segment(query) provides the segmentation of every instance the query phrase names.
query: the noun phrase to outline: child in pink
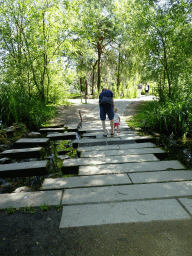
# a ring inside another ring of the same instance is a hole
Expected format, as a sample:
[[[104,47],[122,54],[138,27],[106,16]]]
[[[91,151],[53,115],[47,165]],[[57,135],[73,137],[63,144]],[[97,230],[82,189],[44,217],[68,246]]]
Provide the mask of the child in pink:
[[[118,112],[118,108],[115,108],[114,111],[115,115],[114,116],[114,128],[117,127],[117,133],[120,133],[119,129],[120,121],[120,116]]]

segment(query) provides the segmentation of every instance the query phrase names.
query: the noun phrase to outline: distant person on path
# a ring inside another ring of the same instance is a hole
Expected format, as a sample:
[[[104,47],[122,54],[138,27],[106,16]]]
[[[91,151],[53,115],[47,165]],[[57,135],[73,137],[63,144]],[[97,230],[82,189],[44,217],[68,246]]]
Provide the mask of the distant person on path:
[[[138,98],[142,97],[141,96],[142,86],[142,84],[138,84]]]
[[[115,108],[114,111],[115,115],[114,113],[114,130],[116,126],[117,128],[117,133],[120,133],[119,129],[120,123],[120,116],[118,112],[118,108]]]
[[[148,95],[149,91],[149,85],[146,84],[145,87],[145,95]]]
[[[107,114],[110,121],[111,129],[111,136],[114,136],[114,109],[113,93],[109,90],[105,88],[103,88],[102,91],[99,96],[100,115],[100,118],[102,122],[102,125],[104,132],[103,136],[106,137],[107,137],[108,132],[106,128],[105,120],[106,118],[106,114]]]

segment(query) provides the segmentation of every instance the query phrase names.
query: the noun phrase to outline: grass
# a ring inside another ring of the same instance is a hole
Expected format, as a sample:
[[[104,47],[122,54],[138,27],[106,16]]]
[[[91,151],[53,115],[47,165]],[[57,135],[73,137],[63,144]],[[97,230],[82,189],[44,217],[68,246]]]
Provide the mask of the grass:
[[[81,94],[79,93],[70,93],[72,94],[68,94],[67,97],[69,99],[77,99],[81,98]]]
[[[41,205],[40,207],[42,211],[46,211],[50,209],[50,206],[45,204]]]
[[[149,109],[148,108],[148,102],[142,102],[141,104],[137,106],[137,114],[130,117],[129,121],[128,119],[127,122],[128,124],[131,129],[134,130],[137,128],[141,128],[144,127],[144,122],[146,115],[145,110]]]
[[[22,208],[22,207],[17,208],[11,207],[0,209],[0,211],[6,212],[5,213],[5,215],[15,214],[16,212],[21,211],[24,213],[30,212],[28,213],[33,214],[34,214],[36,210],[36,209],[32,207],[32,204],[31,206],[27,206]],[[50,207],[52,206],[44,204],[39,207],[42,211],[47,211],[53,208],[54,209],[58,211],[58,212],[62,210],[62,205],[57,205]]]

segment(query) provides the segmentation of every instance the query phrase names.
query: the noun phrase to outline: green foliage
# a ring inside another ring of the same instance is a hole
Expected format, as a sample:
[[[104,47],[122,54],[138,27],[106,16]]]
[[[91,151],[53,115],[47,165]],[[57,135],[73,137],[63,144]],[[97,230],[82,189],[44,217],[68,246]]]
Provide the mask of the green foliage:
[[[62,206],[61,205],[57,205],[55,206],[54,206],[57,211],[59,212],[62,208]]]
[[[40,207],[42,211],[46,211],[50,209],[50,206],[45,204],[41,205]]]
[[[131,120],[132,125],[141,127],[142,128],[150,130],[155,131],[169,135],[173,133],[178,136],[181,136],[185,134],[190,133],[191,135],[192,127],[192,98],[180,98],[176,98],[162,102],[160,101],[153,101],[144,103],[139,110],[137,115]]]
[[[9,207],[6,213],[6,215],[11,214],[15,214],[15,209],[13,207]]]
[[[70,99],[76,99],[81,98],[81,95],[78,93],[70,93],[72,94],[68,94],[67,98]]]
[[[25,213],[28,212],[32,214],[35,213],[35,209],[33,208],[31,207],[33,206],[27,206],[21,210]]]
[[[79,78],[83,80],[81,89],[85,90],[85,81],[87,81],[88,87],[95,88],[97,78],[97,88],[100,92],[100,86],[105,84],[109,87],[114,87],[113,91],[116,98],[137,97],[137,90],[134,86],[140,81],[144,83],[148,81],[155,82],[158,87],[158,93],[161,101],[165,102],[167,93],[171,99],[180,90],[186,89],[185,93],[190,92],[192,87],[192,80],[191,76],[192,70],[192,39],[191,35],[192,31],[191,13],[192,7],[190,1],[168,1],[163,4],[157,4],[158,1],[144,0],[139,1],[119,0],[114,1],[110,0],[94,1],[86,0],[60,1],[54,0],[50,3],[46,1],[40,1],[36,5],[32,0],[20,1],[8,0],[1,3],[0,16],[0,29],[1,33],[0,44],[2,51],[2,61],[0,73],[0,119],[8,125],[14,122],[25,122],[29,128],[38,127],[53,114],[52,109],[46,104],[65,104],[69,89],[73,87],[79,88]]]
[[[12,124],[13,123],[24,123],[30,129],[36,129],[40,127],[43,122],[52,117],[53,117],[56,112],[56,110],[54,106],[47,106],[42,102],[40,98],[36,97],[30,97],[24,93],[22,95],[21,92],[16,90],[16,89],[3,86],[0,91],[0,108],[4,109],[1,112],[0,118],[3,122],[5,124],[8,126]]]

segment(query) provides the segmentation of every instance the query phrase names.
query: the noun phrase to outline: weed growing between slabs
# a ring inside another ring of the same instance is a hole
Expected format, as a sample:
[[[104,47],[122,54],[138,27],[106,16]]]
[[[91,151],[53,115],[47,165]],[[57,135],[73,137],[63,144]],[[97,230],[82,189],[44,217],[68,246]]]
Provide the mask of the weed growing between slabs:
[[[20,211],[24,213],[30,212],[28,213],[33,214],[34,214],[37,208],[39,208],[43,211],[47,211],[53,209],[57,210],[58,212],[62,209],[62,205],[51,206],[49,205],[44,204],[39,207],[34,207],[31,205],[32,206],[27,206],[23,208],[22,207],[16,208],[11,207],[7,208],[0,209],[0,211],[6,212],[5,213],[5,215],[15,214]]]

